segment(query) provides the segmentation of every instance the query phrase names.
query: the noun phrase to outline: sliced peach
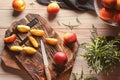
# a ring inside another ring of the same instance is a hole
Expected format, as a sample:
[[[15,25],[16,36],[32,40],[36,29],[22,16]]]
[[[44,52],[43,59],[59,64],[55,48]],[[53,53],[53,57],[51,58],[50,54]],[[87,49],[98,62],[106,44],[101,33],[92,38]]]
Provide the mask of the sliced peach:
[[[25,46],[24,48],[23,46],[23,51],[28,54],[35,54],[37,52],[35,48],[29,46]]]
[[[45,38],[46,42],[51,45],[56,45],[58,42],[59,41],[55,38]]]
[[[25,25],[19,25],[18,24],[17,29],[19,32],[23,32],[24,33],[29,31],[30,29],[30,27]]]
[[[11,46],[10,49],[11,51],[15,51],[18,52],[23,50],[24,49],[20,46]]]
[[[15,42],[16,36],[17,38],[16,34],[12,34],[11,36],[7,37],[4,38],[4,42],[9,43],[13,42],[14,40]]]
[[[36,48],[38,47],[38,43],[36,39],[34,37],[30,36],[29,35],[29,39],[32,45]]]
[[[30,32],[32,35],[37,36],[43,36],[44,35],[44,31],[42,30],[35,29],[31,29]]]
[[[112,20],[113,16],[114,16],[114,12],[106,9],[105,8],[101,8],[100,11],[100,18],[101,18],[106,21]]]

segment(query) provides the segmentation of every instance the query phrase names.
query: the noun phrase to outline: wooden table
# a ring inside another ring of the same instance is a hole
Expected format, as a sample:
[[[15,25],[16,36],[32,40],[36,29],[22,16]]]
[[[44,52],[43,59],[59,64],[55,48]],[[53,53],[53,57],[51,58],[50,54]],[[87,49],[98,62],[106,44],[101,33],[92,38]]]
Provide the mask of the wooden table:
[[[59,33],[65,34],[63,33],[68,32],[74,32],[76,33],[78,38],[78,42],[81,43],[90,41],[90,35],[91,37],[90,31],[92,28],[92,23],[98,29],[98,33],[101,35],[116,35],[118,33],[119,29],[120,28],[109,27],[111,26],[106,25],[99,19],[94,11],[87,11],[81,12],[83,11],[77,11],[62,9],[60,11],[57,15],[57,16],[53,18],[54,17],[48,17],[48,14],[46,10],[46,6],[41,5],[39,4],[34,0],[26,0],[27,7],[26,8],[24,11],[18,14],[15,14],[11,4],[12,4],[12,0],[5,0],[0,2],[0,45],[0,50],[1,54],[4,46],[4,44],[3,40],[5,33],[5,32],[13,21],[18,20],[22,18],[27,14],[30,13],[34,13],[39,14],[46,19],[55,30]],[[0,65],[0,80],[26,80],[22,78],[25,78],[26,74],[24,73],[17,75],[13,70],[9,69],[3,69],[2,66],[5,67],[2,65]],[[81,49],[79,47],[78,55],[76,59],[73,69],[72,73],[76,73],[80,74],[82,69],[83,69],[84,73],[84,75],[89,75],[89,71],[87,67],[86,61],[81,57],[79,55],[81,53]],[[120,80],[120,71],[118,72],[117,70],[117,73],[110,77],[108,80]],[[67,27],[63,25],[62,24],[62,23],[67,24],[69,24],[69,22],[73,25],[78,25],[78,24],[80,25],[72,30],[71,30]],[[80,24],[75,20],[78,18],[81,24]],[[102,78],[99,80],[107,80]],[[60,26],[58,23],[58,21],[61,24]],[[72,76],[71,75],[71,80],[72,80]]]

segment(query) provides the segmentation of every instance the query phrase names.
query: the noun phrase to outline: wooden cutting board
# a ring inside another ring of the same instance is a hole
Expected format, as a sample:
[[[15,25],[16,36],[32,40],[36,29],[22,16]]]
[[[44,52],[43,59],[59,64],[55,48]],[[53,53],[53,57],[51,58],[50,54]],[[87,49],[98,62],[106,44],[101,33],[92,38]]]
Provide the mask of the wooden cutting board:
[[[14,42],[14,43],[9,44],[5,44],[5,46],[2,53],[2,60],[6,66],[14,69],[20,70],[20,71],[24,69],[31,77],[32,80],[39,80],[46,79],[45,73],[44,70],[44,66],[42,58],[41,50],[40,48],[36,49],[37,51],[37,53],[31,56],[32,55],[28,55],[21,53],[10,52],[9,47],[12,45],[21,45],[21,42],[23,46],[32,46],[29,42],[26,37],[31,34],[27,33],[24,33],[16,32],[16,26],[19,25],[30,25],[31,29],[39,29],[44,30],[45,34],[43,37],[35,37],[39,44],[41,39],[45,42],[45,38],[48,37],[53,37],[58,39],[58,44],[54,46],[50,45],[46,43],[45,44],[45,46],[49,62],[50,65],[49,66],[52,78],[52,80],[69,80],[69,79],[75,59],[78,48],[78,43],[77,41],[74,43],[70,45],[68,45],[64,44],[63,39],[60,35],[61,34],[56,33],[55,31],[44,18],[37,14],[29,14],[25,16],[26,17],[18,21],[13,22],[10,27],[6,32],[5,36],[9,36],[12,32],[15,32],[17,36],[17,38]],[[54,62],[53,57],[55,52],[59,52],[60,51],[66,53],[66,54],[68,57],[68,61],[64,67],[60,68],[57,67]],[[33,25],[34,24],[36,25]]]

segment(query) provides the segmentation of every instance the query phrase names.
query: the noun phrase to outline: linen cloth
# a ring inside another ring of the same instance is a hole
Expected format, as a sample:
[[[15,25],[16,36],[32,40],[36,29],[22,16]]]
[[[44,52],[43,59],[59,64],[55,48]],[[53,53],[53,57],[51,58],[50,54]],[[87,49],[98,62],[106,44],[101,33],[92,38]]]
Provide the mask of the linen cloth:
[[[94,10],[94,6],[93,3],[94,5],[94,0],[55,0],[61,3],[58,3],[61,8],[70,9],[78,10],[82,11],[87,10]],[[50,0],[37,0],[37,2],[41,4],[47,5],[52,1]]]

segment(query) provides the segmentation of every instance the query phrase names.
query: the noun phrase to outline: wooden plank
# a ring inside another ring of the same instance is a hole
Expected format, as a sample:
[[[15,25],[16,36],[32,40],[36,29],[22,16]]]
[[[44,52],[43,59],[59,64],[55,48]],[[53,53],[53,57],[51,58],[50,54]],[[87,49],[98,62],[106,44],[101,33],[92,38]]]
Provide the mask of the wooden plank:
[[[32,8],[36,9],[40,9],[38,8],[41,7],[41,9],[45,9],[46,8],[41,6],[43,5],[39,5],[36,0],[25,0],[26,4],[26,9],[34,9]],[[4,10],[9,9],[13,9],[12,4],[13,1],[11,0],[4,0],[4,1],[0,3],[1,10],[4,9]]]
[[[33,8],[32,13],[39,14],[44,17],[47,21],[50,21],[48,22],[52,25],[53,29],[54,27],[58,27],[59,25],[57,23],[58,20],[60,23],[70,24],[68,23],[71,22],[71,24],[78,24],[76,20],[77,16],[78,17],[81,23],[80,26],[82,28],[91,28],[91,25],[94,24],[96,24],[94,25],[98,28],[103,28],[107,27],[107,25],[103,25],[105,24],[95,16],[91,16],[91,13],[87,12],[83,14],[84,13],[78,12],[77,13],[75,12],[70,10],[66,10],[62,9],[55,18],[51,19],[53,18],[48,18],[48,14],[46,10],[45,9],[35,10]],[[7,16],[3,18],[1,18],[0,19],[0,29],[1,27],[6,28],[8,28],[10,24],[11,23],[16,20],[20,19],[20,18],[25,16],[26,15],[32,11],[30,10],[26,10],[21,13],[18,14],[13,12],[13,10],[0,10],[0,13],[4,13],[5,14],[0,14],[1,17],[3,16]],[[61,26],[63,28],[64,28],[62,24]],[[95,15],[95,13],[92,14]],[[72,14],[69,14],[70,13]]]
[[[22,78],[16,75],[0,75],[0,79],[3,80],[8,80],[9,77],[9,80],[24,80]],[[7,77],[6,78],[6,76],[7,76]]]

